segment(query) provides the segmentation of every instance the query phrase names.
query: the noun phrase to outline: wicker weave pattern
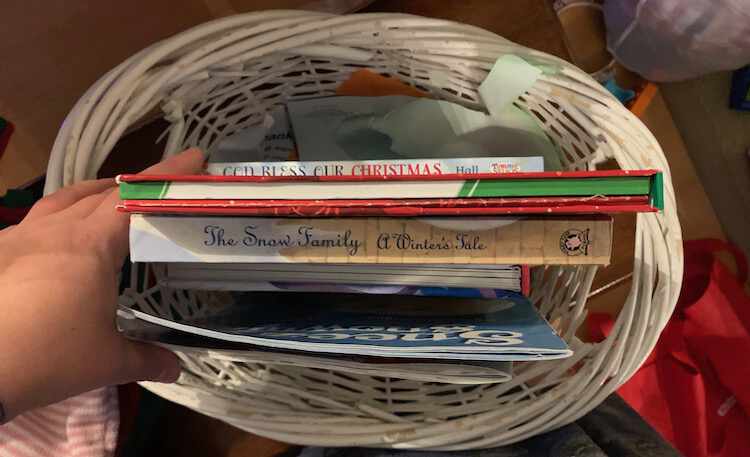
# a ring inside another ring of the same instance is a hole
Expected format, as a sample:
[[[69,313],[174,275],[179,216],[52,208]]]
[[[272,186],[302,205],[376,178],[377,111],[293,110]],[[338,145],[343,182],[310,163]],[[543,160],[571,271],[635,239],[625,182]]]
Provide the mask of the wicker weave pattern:
[[[269,109],[294,97],[331,94],[350,73],[363,67],[394,77],[444,99],[482,110],[477,88],[499,55],[511,52],[544,69],[544,75],[515,104],[533,115],[559,149],[563,165],[569,169],[587,169],[607,158],[615,158],[622,168],[657,168],[665,171],[665,212],[638,215],[632,289],[610,336],[602,344],[585,344],[576,339],[575,332],[585,319],[586,301],[597,269],[593,267],[550,267],[533,271],[532,300],[559,329],[576,353],[568,360],[519,364],[511,383],[465,385],[380,377],[358,372],[302,367],[282,358],[271,362],[236,351],[178,350],[186,368],[178,385],[143,384],[162,396],[255,433],[290,442],[313,445],[459,449],[488,447],[511,443],[573,421],[597,405],[635,371],[653,347],[676,302],[682,275],[681,235],[668,166],[660,147],[645,126],[589,76],[561,59],[519,46],[482,29],[447,21],[397,14],[377,14],[338,16],[300,11],[268,11],[225,18],[204,24],[145,49],[105,75],[79,100],[60,130],[49,165],[46,192],[94,176],[116,142],[127,130],[161,114],[170,122],[165,156],[195,145],[208,149],[235,131],[261,123]],[[163,316],[184,317],[207,311],[217,295],[146,285],[155,266],[133,267],[131,287],[122,298],[123,302]]]

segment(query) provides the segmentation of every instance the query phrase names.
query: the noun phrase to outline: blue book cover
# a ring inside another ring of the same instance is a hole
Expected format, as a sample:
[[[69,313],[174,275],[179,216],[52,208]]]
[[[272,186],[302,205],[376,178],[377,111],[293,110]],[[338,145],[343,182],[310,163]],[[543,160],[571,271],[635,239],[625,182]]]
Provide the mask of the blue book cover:
[[[210,316],[181,322],[173,322],[131,309],[132,316],[174,330],[226,341],[288,350],[386,357],[499,361],[515,361],[563,358],[573,354],[564,342],[523,295],[506,291],[501,298],[487,299],[319,293],[289,294],[266,292],[242,294],[238,303]]]

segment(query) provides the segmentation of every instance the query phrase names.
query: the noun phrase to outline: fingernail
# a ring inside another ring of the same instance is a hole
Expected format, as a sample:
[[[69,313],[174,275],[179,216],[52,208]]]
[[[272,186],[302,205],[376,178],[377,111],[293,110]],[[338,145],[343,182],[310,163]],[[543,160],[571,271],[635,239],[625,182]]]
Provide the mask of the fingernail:
[[[184,151],[182,154],[191,153],[196,150],[199,154],[200,153],[204,160],[208,158],[208,154],[205,151],[198,147],[193,147]]]

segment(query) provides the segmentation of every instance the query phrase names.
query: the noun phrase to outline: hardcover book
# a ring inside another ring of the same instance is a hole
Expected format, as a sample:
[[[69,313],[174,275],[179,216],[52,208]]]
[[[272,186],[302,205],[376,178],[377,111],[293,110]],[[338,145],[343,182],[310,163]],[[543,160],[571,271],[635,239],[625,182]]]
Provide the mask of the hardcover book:
[[[398,264],[486,265],[509,264],[609,264],[612,236],[612,220],[609,216],[502,218],[326,218],[304,219],[228,217],[190,217],[132,214],[130,228],[130,252],[133,262],[279,263]]]
[[[461,288],[481,291],[481,296],[488,298],[486,289],[494,290],[501,289],[515,291],[519,290],[526,294],[529,290],[529,278],[528,267],[515,265],[482,265],[356,264],[292,263],[265,264],[261,263],[168,263],[157,278],[163,285],[175,288],[213,290],[252,290],[253,284],[260,282],[283,283],[292,279],[298,283],[317,283],[331,286],[345,284],[364,284],[374,287],[390,287],[395,291],[421,286],[426,287]]]
[[[206,170],[210,175],[233,176],[370,176],[374,177],[391,175],[410,176],[429,176],[447,174],[505,173],[520,172],[540,172],[544,170],[543,157],[478,157],[461,159],[449,158],[389,160],[335,161],[294,161],[272,162],[242,162],[208,163]]]
[[[600,214],[609,214],[631,212],[654,212],[659,210],[649,202],[649,196],[624,196],[560,197],[461,198],[425,199],[322,200],[227,200],[211,199],[189,200],[126,200],[117,207],[121,212],[140,213],[187,215],[293,217],[411,217],[434,216],[491,216],[545,214],[557,214],[562,215],[595,213]]]
[[[660,210],[663,206],[662,174],[652,170],[615,170],[609,171],[479,174],[446,174],[427,176],[386,175],[382,176],[221,176],[199,175],[187,176],[151,175],[122,175],[118,178],[121,200],[240,200],[367,200],[392,199],[467,199],[525,197],[582,197],[647,196],[651,206]]]

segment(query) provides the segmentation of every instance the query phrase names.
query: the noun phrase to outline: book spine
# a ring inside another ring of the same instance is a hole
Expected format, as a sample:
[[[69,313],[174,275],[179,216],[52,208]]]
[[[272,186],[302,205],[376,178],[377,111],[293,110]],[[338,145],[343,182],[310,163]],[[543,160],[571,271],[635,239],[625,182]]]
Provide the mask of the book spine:
[[[350,175],[288,176],[257,176],[235,175],[219,176],[202,174],[190,175],[168,174],[119,174],[115,179],[117,183],[156,182],[166,181],[175,182],[208,182],[212,183],[241,182],[292,182],[296,181],[319,182],[346,182],[411,181],[428,181],[439,180],[444,181],[455,180],[508,179],[512,180],[523,179],[539,179],[550,178],[561,179],[627,177],[635,177],[654,176],[659,170],[645,169],[643,170],[587,170],[532,172],[502,173],[446,173],[438,175],[426,176],[389,175],[381,176]]]
[[[371,177],[392,176],[428,176],[450,174],[502,173],[525,172],[543,172],[543,157],[480,157],[478,158],[442,159],[381,160],[351,161],[295,161],[273,162],[239,162],[209,163],[206,170],[210,175],[229,176],[359,176]]]
[[[358,217],[369,216],[380,217],[439,216],[466,216],[475,215],[490,216],[520,214],[562,214],[644,212],[653,212],[657,209],[650,205],[648,196],[616,196],[612,197],[569,198],[565,197],[523,198],[432,199],[369,200],[365,202],[361,200],[153,200],[126,200],[117,208],[121,211],[135,213],[211,215],[274,216],[287,217]]]
[[[233,217],[199,217],[159,216],[135,214],[131,216],[130,236],[131,256],[132,261],[168,262],[273,263],[468,264],[496,265],[505,264],[608,264],[611,252],[612,222],[611,217],[556,217],[513,219],[493,218],[489,219],[461,218],[442,219],[384,218],[327,218],[305,219]]]
[[[447,297],[476,298],[498,299],[504,297],[509,293],[517,293],[522,292],[520,275],[517,286],[504,289],[456,287],[422,286],[403,286],[341,283],[306,282],[300,281],[295,282],[281,281],[245,281],[239,282],[236,291],[259,291],[313,293],[339,293],[373,295],[395,295],[418,296]],[[195,281],[190,288],[201,290],[213,290],[215,282],[207,279],[207,281]]]
[[[120,176],[120,199],[298,199],[302,196],[312,199],[357,199],[361,200],[415,198],[429,199],[438,198],[477,198],[595,196],[645,195],[652,191],[651,178],[628,176],[607,180],[584,178],[560,179],[496,179],[491,176],[487,178],[448,180],[444,179],[447,175],[442,175],[430,180],[414,179],[408,182],[398,181],[396,176],[367,181],[337,182],[330,177],[320,176],[286,185],[269,185],[261,181],[282,179],[295,180],[291,177],[256,177],[260,182],[229,182],[218,184],[209,182],[189,181],[190,176],[181,177],[179,181],[131,180]],[[237,178],[250,179],[250,177],[229,176],[225,177],[206,177],[224,179]],[[496,177],[514,175],[507,173]]]
[[[608,205],[533,206],[519,207],[505,206],[493,207],[422,207],[408,206],[374,207],[370,206],[334,207],[323,205],[284,206],[276,207],[207,206],[166,206],[140,205],[127,202],[117,208],[125,212],[144,214],[226,216],[289,217],[319,218],[324,217],[399,217],[492,216],[538,214],[582,214],[599,213],[604,214],[646,212],[656,212],[656,208],[647,204],[635,205],[612,204]]]

